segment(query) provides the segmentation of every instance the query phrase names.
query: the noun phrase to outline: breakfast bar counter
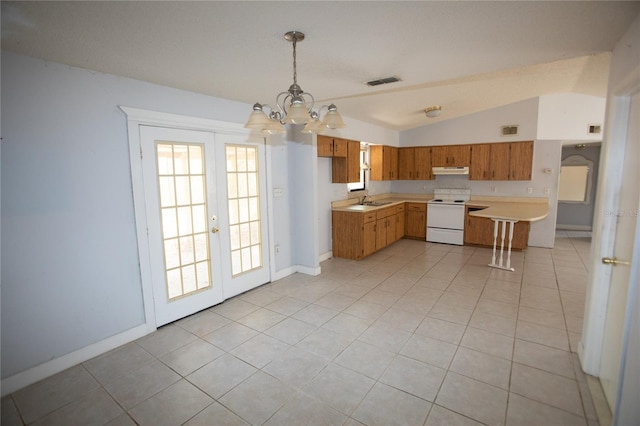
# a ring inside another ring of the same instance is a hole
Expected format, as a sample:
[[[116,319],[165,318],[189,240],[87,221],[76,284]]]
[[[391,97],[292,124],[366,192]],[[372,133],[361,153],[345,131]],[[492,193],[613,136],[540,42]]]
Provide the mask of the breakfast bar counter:
[[[482,217],[491,219],[494,223],[493,244],[493,250],[491,263],[488,266],[504,270],[515,271],[511,266],[511,254],[514,224],[519,221],[526,221],[531,222],[544,219],[549,213],[549,204],[546,198],[541,199],[535,198],[515,199],[507,201],[491,199],[487,197],[482,199],[470,200],[466,205],[477,207],[487,207],[483,209],[469,212],[470,216]],[[506,264],[504,261],[505,238],[508,234]],[[500,231],[501,236],[499,257],[497,257],[498,237]]]

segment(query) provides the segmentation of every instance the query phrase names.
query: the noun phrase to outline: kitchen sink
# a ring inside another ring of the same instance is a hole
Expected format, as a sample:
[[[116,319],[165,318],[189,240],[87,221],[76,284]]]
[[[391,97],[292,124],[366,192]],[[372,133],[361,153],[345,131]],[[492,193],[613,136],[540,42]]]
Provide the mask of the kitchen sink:
[[[364,202],[363,205],[370,206],[381,206],[393,203],[390,201],[383,202],[373,201],[367,201],[369,202]]]

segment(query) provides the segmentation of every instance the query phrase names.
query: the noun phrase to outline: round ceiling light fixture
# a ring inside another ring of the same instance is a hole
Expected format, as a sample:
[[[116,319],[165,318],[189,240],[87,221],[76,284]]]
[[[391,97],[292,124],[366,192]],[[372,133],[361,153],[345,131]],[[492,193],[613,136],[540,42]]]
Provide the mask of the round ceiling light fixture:
[[[442,108],[439,104],[434,106],[428,107],[424,109],[424,111],[427,117],[432,118],[438,117],[440,115]]]

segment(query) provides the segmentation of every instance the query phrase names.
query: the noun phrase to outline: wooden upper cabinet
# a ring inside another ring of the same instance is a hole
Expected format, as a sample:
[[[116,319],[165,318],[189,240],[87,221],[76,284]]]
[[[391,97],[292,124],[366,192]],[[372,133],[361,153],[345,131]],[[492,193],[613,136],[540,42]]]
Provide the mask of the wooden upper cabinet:
[[[469,166],[470,164],[471,145],[449,145],[447,146],[433,146],[431,152],[432,166],[437,167],[446,167]]]
[[[374,145],[370,147],[370,180],[398,180],[398,148],[384,145]]]
[[[389,155],[388,156],[389,162],[388,162],[389,180],[398,180],[398,148],[389,146],[385,148],[385,156]]]
[[[345,157],[334,157],[332,161],[332,183],[344,183],[359,182],[360,178],[360,142],[348,140],[344,140],[347,148],[347,153]]]
[[[431,171],[431,147],[406,147],[398,149],[398,173],[397,175],[399,180],[426,180],[433,179]]]
[[[347,145],[348,141],[344,139],[334,138],[329,136],[317,135],[317,153],[318,157],[347,157]]]
[[[476,144],[471,146],[471,159],[469,173],[469,180],[490,180],[490,162],[491,144]]]
[[[414,155],[414,180],[429,180],[433,179],[432,170],[431,147],[415,147]]]
[[[415,174],[415,152],[416,148],[410,147],[404,148],[398,148],[398,180],[411,180],[416,179]]]
[[[511,143],[510,173],[509,180],[531,180],[532,176],[533,150],[533,141],[528,141],[524,142],[517,142]]]
[[[497,143],[495,144],[491,144],[490,165],[489,169],[490,171],[490,180],[510,180],[510,169],[511,143]]]
[[[470,180],[531,180],[533,153],[533,141],[526,142],[477,144],[471,146],[471,162],[469,174]]]

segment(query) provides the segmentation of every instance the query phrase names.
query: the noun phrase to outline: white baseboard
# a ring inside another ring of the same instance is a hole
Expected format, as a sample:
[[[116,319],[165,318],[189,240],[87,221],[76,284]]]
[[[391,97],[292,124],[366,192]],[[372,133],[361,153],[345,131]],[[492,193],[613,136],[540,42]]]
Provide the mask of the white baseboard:
[[[44,363],[9,377],[1,380],[1,395],[4,396],[72,367],[90,359],[133,341],[156,330],[150,329],[145,323],[124,332],[100,341],[60,357]]]
[[[322,262],[329,259],[333,257],[332,252],[333,251],[331,251],[324,253],[319,256],[319,262]]]
[[[313,276],[319,275],[321,273],[321,269],[318,265],[318,267],[310,267],[301,265],[297,265],[296,267],[297,271],[298,272]]]
[[[580,225],[574,225],[556,224],[556,230],[561,230],[582,231],[592,231],[592,226]]]
[[[303,273],[309,275],[315,276],[321,274],[321,269],[319,266],[314,268],[315,267],[309,267],[301,265],[294,265],[276,272],[272,278],[272,282],[284,278],[297,272]]]
[[[297,272],[297,270],[295,266],[291,266],[291,267],[286,268],[276,272],[274,276],[272,277],[272,281],[276,281],[278,280],[286,277],[293,274],[293,273]]]

